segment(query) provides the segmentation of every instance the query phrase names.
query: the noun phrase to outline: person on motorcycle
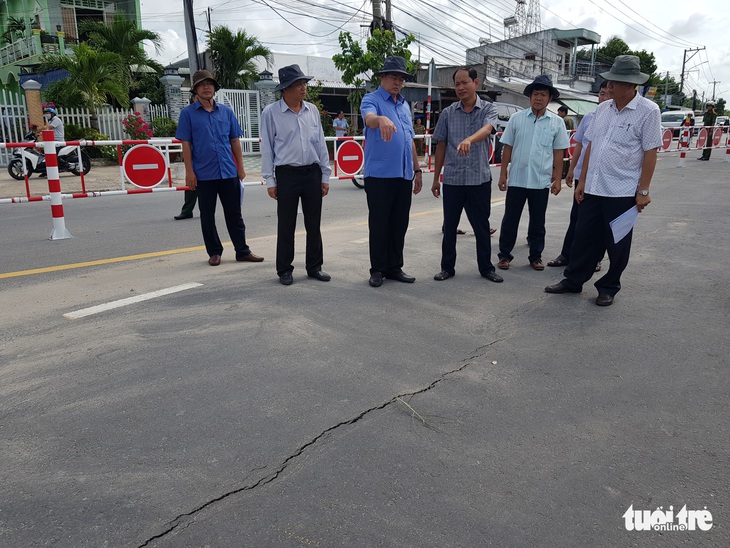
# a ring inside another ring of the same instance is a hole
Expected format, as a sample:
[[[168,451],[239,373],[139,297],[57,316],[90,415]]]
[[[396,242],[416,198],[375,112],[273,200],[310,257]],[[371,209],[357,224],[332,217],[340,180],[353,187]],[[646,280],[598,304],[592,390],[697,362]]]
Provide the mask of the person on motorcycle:
[[[54,140],[57,142],[64,142],[65,140],[64,124],[62,120],[59,116],[55,108],[47,107],[44,110],[44,117],[46,121],[46,124],[43,129],[48,130],[53,130],[54,134]]]

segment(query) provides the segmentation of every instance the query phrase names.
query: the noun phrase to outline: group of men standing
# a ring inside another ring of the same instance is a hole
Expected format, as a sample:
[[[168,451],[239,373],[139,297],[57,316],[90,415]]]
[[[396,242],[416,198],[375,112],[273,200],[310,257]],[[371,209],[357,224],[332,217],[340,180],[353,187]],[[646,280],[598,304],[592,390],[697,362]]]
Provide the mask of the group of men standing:
[[[609,72],[602,74],[610,100],[600,104],[591,120],[585,118],[578,155],[582,164],[572,163],[567,177],[576,176],[574,211],[571,215],[572,244],[550,266],[566,266],[564,281],[544,288],[547,293],[577,293],[591,277],[606,250],[611,263],[607,273],[597,283],[599,305],[609,305],[620,288],[620,276],[628,262],[632,232],[614,243],[609,222],[636,205],[639,212],[651,202],[648,192],[661,140],[659,108],[638,94],[636,86],[648,80],[635,56],[618,56]],[[277,200],[277,273],[283,286],[293,284],[294,237],[297,211],[300,201],[307,235],[305,264],[308,277],[326,282],[332,278],[322,270],[323,250],[320,228],[322,200],[329,192],[330,165],[320,116],[315,106],[305,100],[307,77],[296,64],[279,69],[281,99],[265,108],[261,118],[262,173],[270,196]],[[379,72],[380,87],[362,98],[361,111],[365,125],[365,157],[364,178],[369,214],[370,286],[379,288],[386,279],[412,284],[416,279],[404,272],[404,248],[412,197],[422,191],[422,171],[419,166],[410,109],[401,92],[406,81],[413,79],[402,56],[388,57]],[[439,282],[455,276],[456,238],[461,211],[465,211],[475,233],[479,274],[493,282],[503,282],[491,261],[490,225],[491,189],[488,143],[497,121],[494,106],[478,96],[479,82],[475,69],[462,66],[452,74],[458,101],[442,111],[432,138],[437,142],[432,195],[443,198],[444,216],[441,269],[433,278]],[[545,214],[550,193],[560,193],[565,150],[570,146],[563,119],[547,110],[548,104],[560,96],[549,77],[542,75],[524,89],[531,107],[513,115],[501,139],[504,146],[498,188],[507,193],[499,240],[498,269],[509,270],[521,215],[527,202],[530,217],[528,230],[529,262],[534,270],[543,270],[542,255],[545,243]],[[193,89],[201,101],[184,109],[177,137],[182,140],[187,184],[201,191],[201,223],[211,265],[219,264],[222,251],[213,220],[216,192],[221,198],[238,260],[260,261],[245,244],[238,180],[244,176],[239,137],[241,133],[234,116],[212,100],[217,84],[210,74],[200,70],[193,78]]]

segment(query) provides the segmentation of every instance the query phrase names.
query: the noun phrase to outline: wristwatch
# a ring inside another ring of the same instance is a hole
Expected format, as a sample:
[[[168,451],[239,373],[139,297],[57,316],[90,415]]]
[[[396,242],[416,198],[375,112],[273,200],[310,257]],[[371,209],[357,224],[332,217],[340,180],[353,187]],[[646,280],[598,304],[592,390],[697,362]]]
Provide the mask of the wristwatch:
[[[649,190],[637,190],[636,194],[643,196],[648,196],[649,194]]]

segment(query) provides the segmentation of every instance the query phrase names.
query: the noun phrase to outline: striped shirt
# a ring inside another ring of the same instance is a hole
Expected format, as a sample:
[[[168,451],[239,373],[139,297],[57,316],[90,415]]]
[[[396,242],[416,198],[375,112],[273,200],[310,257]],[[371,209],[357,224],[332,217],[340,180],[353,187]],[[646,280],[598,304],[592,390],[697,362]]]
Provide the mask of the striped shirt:
[[[637,94],[620,112],[617,108],[613,100],[606,101],[598,106],[590,126],[586,133],[586,137],[591,143],[591,149],[585,188],[586,193],[598,196],[611,197],[629,197],[635,195],[641,173],[645,152],[662,146],[661,115],[657,104]]]
[[[486,125],[496,126],[497,118],[496,110],[492,103],[478,97],[476,103],[471,112],[464,112],[461,101],[455,103],[444,109],[440,116],[433,135],[434,141],[446,143],[446,151],[443,178],[443,183],[456,186],[479,185],[492,180],[489,164],[489,148],[490,138],[472,144],[469,155],[457,155],[457,148],[460,142],[478,131]]]
[[[553,170],[553,151],[570,147],[564,122],[560,117],[546,110],[544,115],[537,119],[531,108],[527,108],[512,115],[501,139],[502,143],[513,147],[508,176],[508,186],[532,189],[543,189],[550,188]]]
[[[295,166],[308,166],[316,163],[320,166],[322,174],[322,184],[329,182],[331,168],[320,116],[318,109],[311,103],[305,101],[298,114],[291,110],[283,99],[269,105],[262,111],[260,125],[262,175],[268,187],[276,187],[275,168],[282,165]]]

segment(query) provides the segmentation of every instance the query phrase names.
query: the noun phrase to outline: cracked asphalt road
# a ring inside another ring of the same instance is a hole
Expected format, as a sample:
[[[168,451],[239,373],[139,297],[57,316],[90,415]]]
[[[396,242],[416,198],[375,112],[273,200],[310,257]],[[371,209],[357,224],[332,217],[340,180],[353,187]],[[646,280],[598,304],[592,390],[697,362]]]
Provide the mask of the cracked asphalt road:
[[[623,288],[612,307],[596,308],[591,285],[580,295],[546,295],[541,289],[561,276],[556,269],[532,272],[521,244],[503,285],[483,281],[476,270],[472,235],[460,236],[456,278],[440,283],[430,279],[439,269],[439,202],[423,195],[416,198],[406,248],[406,271],[419,278],[413,286],[388,281],[379,289],[368,288],[365,197],[353,187],[333,187],[323,217],[326,269],[334,279],[325,285],[302,276],[303,244],[298,244],[294,286],[280,287],[273,272],[275,222],[263,189],[247,190],[246,217],[252,249],[267,259],[257,266],[232,262],[229,248],[220,267],[211,270],[200,251],[2,280],[3,327],[0,355],[0,546],[214,546],[728,546],[728,306],[727,166],[719,159],[677,170],[675,158],[661,160],[652,188],[653,204],[641,215]],[[65,205],[73,241],[47,242],[48,209],[30,204],[0,210],[5,252],[2,272],[199,244],[198,224],[171,222],[181,197],[158,195],[149,199],[117,198]],[[631,506],[652,511],[658,506],[710,510],[715,522],[710,532],[626,532],[622,515]],[[199,288],[75,321],[62,318],[67,311],[190,281],[204,284]],[[567,222],[569,195],[564,191],[549,204],[547,261],[557,254]],[[502,209],[495,205],[493,219],[499,222]]]

